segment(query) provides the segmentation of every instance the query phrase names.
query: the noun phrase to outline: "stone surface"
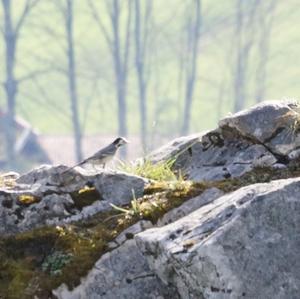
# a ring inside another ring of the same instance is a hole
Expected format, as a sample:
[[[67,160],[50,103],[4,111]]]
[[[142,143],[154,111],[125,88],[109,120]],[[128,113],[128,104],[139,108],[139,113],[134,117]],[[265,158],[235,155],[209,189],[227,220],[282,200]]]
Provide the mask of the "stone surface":
[[[122,204],[122,197],[125,202],[127,198],[132,198],[132,192],[134,192],[137,197],[142,196],[145,184],[147,180],[137,176],[120,172],[108,170],[102,170],[99,172],[89,171],[79,167],[66,171],[67,167],[63,165],[55,166],[50,166],[46,165],[41,167],[37,168],[26,174],[21,176],[17,181],[18,184],[24,184],[28,186],[32,186],[38,184],[41,192],[46,192],[50,190],[61,193],[69,193],[77,191],[86,186],[95,187],[101,195],[101,199],[112,202],[116,204]]]
[[[300,106],[294,102],[284,101],[272,101],[261,103],[251,108],[229,116],[219,122],[219,127],[215,130],[201,134],[178,138],[172,141],[149,155],[150,160],[154,162],[163,161],[167,161],[172,158],[176,158],[174,165],[174,169],[179,171],[184,174],[185,178],[196,181],[212,181],[220,180],[232,177],[239,177],[257,167],[272,167],[277,164],[287,164],[288,162],[299,158],[300,136],[299,132],[300,116]]]
[[[254,106],[250,109],[244,110],[231,116],[225,118],[219,122],[219,128],[230,128],[237,131],[242,136],[249,138],[255,142],[265,144],[274,153],[285,155],[300,146],[300,137],[297,131],[294,130],[300,117],[299,112],[299,105],[294,101],[267,101]]]
[[[177,138],[171,141],[165,145],[158,149],[150,153],[147,158],[151,161],[155,163],[162,161],[167,161],[170,159],[178,158],[176,156],[180,155],[185,152],[188,148],[195,144],[199,143],[201,138],[203,134],[195,134],[191,135]]]
[[[162,218],[158,220],[157,225],[158,226],[162,226],[168,224],[177,220],[189,214],[203,206],[213,201],[224,194],[225,193],[216,188],[212,188],[205,190],[202,194],[187,201],[177,208],[175,208],[165,214]]]
[[[129,204],[133,197],[133,193],[137,197],[142,196],[147,180],[136,176],[119,172],[107,171],[96,173],[87,172],[82,169],[74,169],[68,172],[64,172],[67,168],[64,166],[43,166],[33,170],[27,174],[21,176],[11,188],[0,188],[0,233],[10,234],[28,230],[45,225],[55,225],[83,220],[88,218],[99,212],[111,209],[110,203],[117,205],[124,205]],[[85,188],[92,190],[91,199],[85,203],[84,199]]]
[[[175,222],[160,228],[153,228],[140,233],[136,236],[137,244],[147,259],[151,268],[165,283],[176,287],[182,298],[224,299],[253,298],[270,298],[274,299],[291,298],[295,299],[299,297],[300,287],[300,262],[299,258],[300,250],[300,178],[275,181],[264,184],[257,184],[242,188],[230,194],[225,195],[206,205],[189,215]]]
[[[114,299],[118,298],[131,299],[154,299],[159,298],[161,299],[178,298],[173,289],[165,287],[152,271],[150,270],[145,258],[138,249],[133,238],[134,234],[152,226],[150,222],[145,221],[141,221],[125,231],[116,239],[117,246],[110,252],[103,255],[97,262],[94,267],[87,276],[82,281],[80,285],[73,290],[68,290],[67,285],[62,285],[52,293],[59,299],[99,299]]]
[[[300,291],[300,192],[300,179],[295,178],[248,186],[226,195],[216,188],[207,189],[204,193],[187,201],[180,206],[166,213],[155,225],[147,221],[141,221],[123,231],[117,238],[107,244],[106,252],[96,263],[89,273],[74,290],[70,290],[64,284],[52,292],[61,299],[101,298],[105,299],[124,298],[152,298],[167,299],[171,298],[224,299],[279,299],[283,298],[298,299]],[[268,167],[268,171],[281,169],[286,171],[298,167],[300,154],[299,106],[293,102],[273,102],[263,103],[225,118],[219,122],[218,128],[209,132],[178,138],[147,156],[153,163],[175,160],[173,167],[187,179],[195,181],[215,181],[239,177],[257,167]],[[140,198],[149,180],[125,173],[103,170],[97,172],[77,167],[67,171],[66,165],[54,166],[44,165],[22,176],[12,173],[0,178],[8,183],[0,188],[0,234],[15,234],[38,227],[83,221],[97,213],[111,209],[111,203],[120,206],[129,204],[133,197]]]

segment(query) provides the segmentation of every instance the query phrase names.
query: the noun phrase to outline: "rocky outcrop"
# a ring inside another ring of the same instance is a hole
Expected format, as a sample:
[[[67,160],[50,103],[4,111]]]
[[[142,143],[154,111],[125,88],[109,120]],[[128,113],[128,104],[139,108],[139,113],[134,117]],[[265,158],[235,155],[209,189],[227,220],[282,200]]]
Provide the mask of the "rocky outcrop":
[[[300,145],[299,122],[300,117],[299,110],[299,106],[293,102],[285,102],[272,101],[259,104],[252,108],[227,117],[220,121],[217,129],[201,135],[192,135],[188,137],[180,138],[173,141],[149,155],[149,159],[156,163],[160,161],[168,161],[171,157],[175,158],[174,169],[177,169],[184,173],[186,179],[197,181],[205,181],[218,180],[239,177],[246,173],[251,171],[256,167],[271,167],[278,168],[283,167],[292,160],[297,159],[300,154],[299,145]]]
[[[106,211],[112,208],[110,204],[121,205],[129,204],[134,196],[139,197],[143,195],[143,191],[147,180],[136,176],[119,172],[107,171],[103,171],[99,173],[92,173],[84,171],[79,168],[65,172],[66,166],[43,166],[19,177],[9,189],[7,187],[0,189],[0,234],[10,234],[29,230],[46,225],[59,225],[76,221],[81,221],[90,217],[102,211]]]
[[[173,223],[160,228],[153,228],[138,234],[136,238],[139,247],[147,259],[151,268],[161,279],[167,285],[171,285],[177,288],[181,298],[212,298],[216,299],[235,298],[298,298],[300,290],[300,265],[299,261],[300,227],[300,179],[296,178],[271,182],[266,184],[258,184],[242,188],[231,194],[222,196],[211,203],[197,210],[191,214]]]
[[[270,101],[261,103],[247,110],[245,110],[223,119],[219,123],[219,127],[224,130],[229,129],[235,131],[241,136],[249,139],[256,143],[261,143],[270,150],[274,154],[286,156],[299,147],[300,143],[300,136],[298,131],[299,119],[299,114],[300,110],[298,104],[294,101],[286,102]]]
[[[215,130],[190,136],[177,138],[148,156],[148,165],[167,162],[180,177],[177,181],[157,181],[118,171],[104,170],[91,172],[80,168],[67,170],[66,166],[43,166],[19,177],[15,172],[1,178],[0,199],[0,298],[42,298],[77,299],[92,298],[111,299],[116,298],[207,299],[298,298],[300,283],[299,245],[300,209],[299,193],[300,189],[299,106],[293,102],[267,102],[222,119]]]

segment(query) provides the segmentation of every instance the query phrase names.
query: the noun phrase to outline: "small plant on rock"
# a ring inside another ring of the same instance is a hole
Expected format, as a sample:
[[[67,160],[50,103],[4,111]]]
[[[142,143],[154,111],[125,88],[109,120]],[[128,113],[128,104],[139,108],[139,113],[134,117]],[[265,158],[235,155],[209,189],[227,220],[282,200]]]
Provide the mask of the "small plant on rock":
[[[131,200],[131,207],[127,208],[123,208],[115,205],[111,203],[110,204],[114,209],[119,211],[123,213],[127,216],[131,217],[132,216],[136,216],[141,217],[143,216],[142,205],[141,207],[141,202],[139,202],[138,198],[137,200],[134,191],[134,190],[132,190],[133,198],[133,200]]]
[[[71,260],[72,258],[72,254],[70,253],[65,253],[61,251],[54,251],[54,252],[46,257],[42,265],[42,269],[44,272],[48,272],[51,276],[60,275],[62,272],[63,267],[68,264]]]

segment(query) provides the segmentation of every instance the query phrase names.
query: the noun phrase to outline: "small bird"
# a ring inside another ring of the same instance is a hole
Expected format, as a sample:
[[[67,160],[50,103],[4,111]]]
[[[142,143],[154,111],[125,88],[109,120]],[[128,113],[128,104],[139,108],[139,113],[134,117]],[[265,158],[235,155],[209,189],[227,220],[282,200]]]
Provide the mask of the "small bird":
[[[119,148],[120,147],[128,143],[129,143],[126,139],[122,137],[119,137],[116,139],[110,144],[102,149],[101,149],[93,155],[87,158],[81,162],[69,168],[62,173],[64,173],[78,166],[86,165],[89,164],[93,166],[94,167],[100,165],[104,168],[105,168],[106,163],[113,159],[116,153]]]

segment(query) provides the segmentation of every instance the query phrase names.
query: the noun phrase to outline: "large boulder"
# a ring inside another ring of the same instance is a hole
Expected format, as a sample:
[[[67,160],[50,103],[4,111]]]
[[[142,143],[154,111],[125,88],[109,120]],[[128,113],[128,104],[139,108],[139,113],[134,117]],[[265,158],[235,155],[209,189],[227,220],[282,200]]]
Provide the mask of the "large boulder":
[[[138,234],[136,238],[139,247],[147,259],[151,268],[161,279],[165,284],[176,287],[182,298],[224,299],[243,298],[264,298],[269,299],[298,298],[300,290],[300,201],[299,197],[300,189],[300,178],[274,181],[269,183],[252,185],[223,196],[175,222],[160,228],[152,228]]]
[[[299,132],[300,124],[300,106],[294,102],[287,102],[271,101],[258,104],[252,108],[229,116],[220,121],[217,129],[201,134],[184,137],[174,140],[149,155],[149,160],[155,163],[162,161],[168,161],[175,158],[174,169],[184,174],[187,179],[198,181],[210,181],[222,180],[228,178],[241,176],[257,167],[283,167],[292,160],[297,159],[300,155],[300,136]]]
[[[300,145],[300,137],[298,129],[300,118],[300,106],[294,101],[267,101],[254,106],[251,108],[237,113],[231,116],[226,117],[219,122],[219,127],[223,129],[229,128],[237,131],[240,135],[250,139],[256,143],[260,143],[265,145],[274,153],[281,155],[287,155]]]

